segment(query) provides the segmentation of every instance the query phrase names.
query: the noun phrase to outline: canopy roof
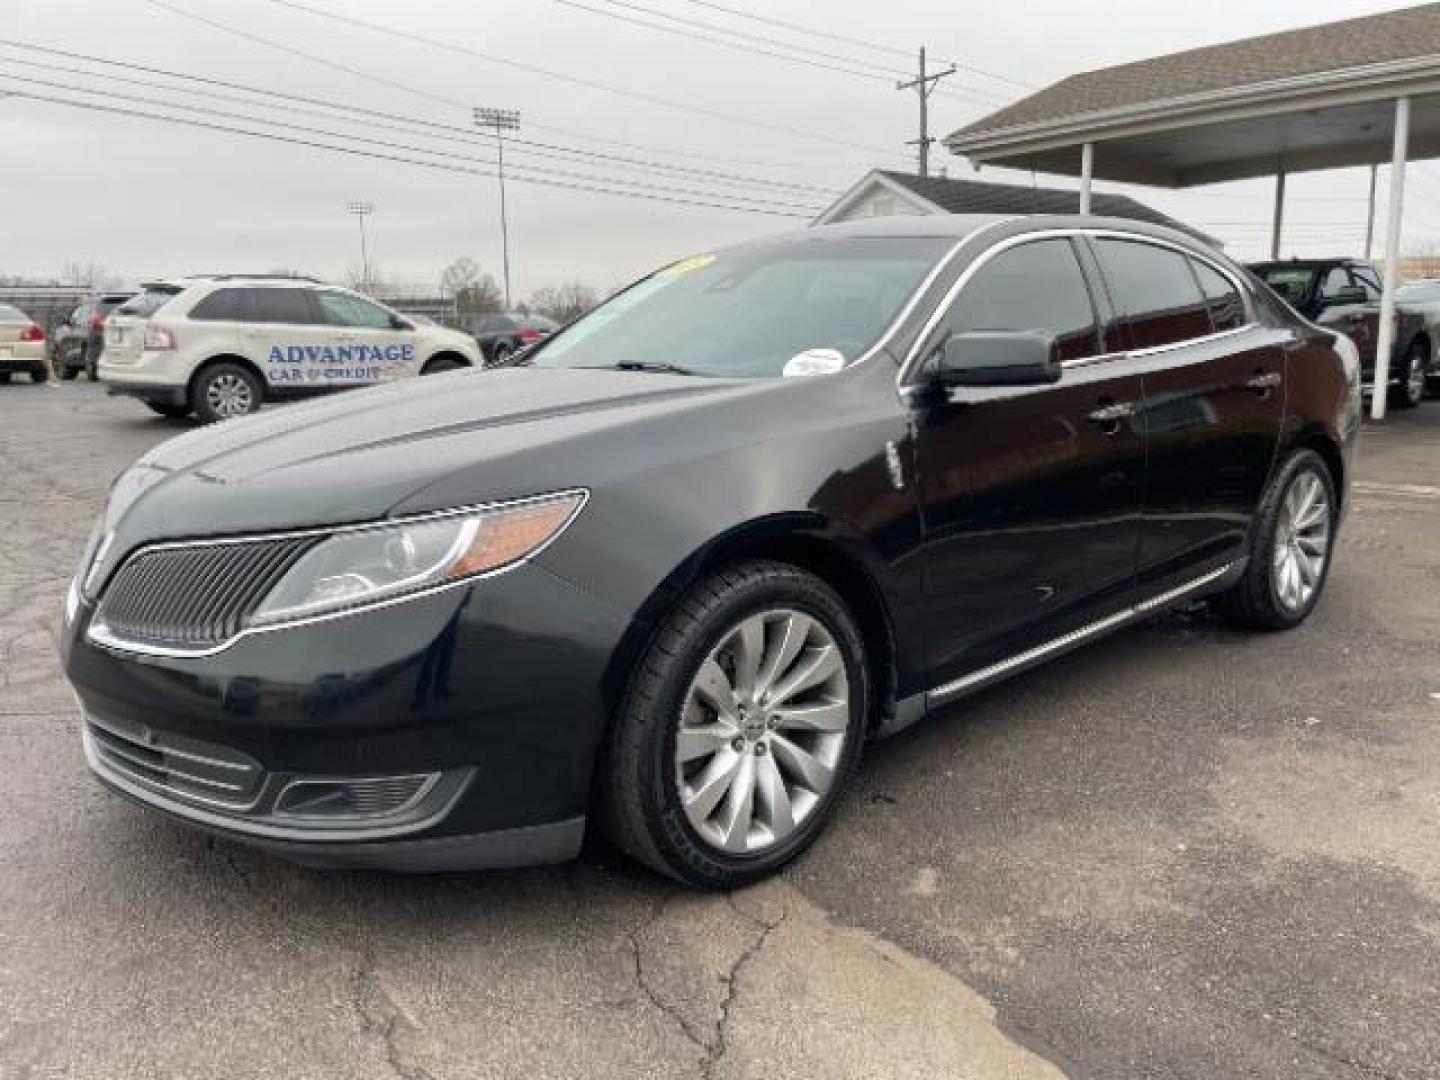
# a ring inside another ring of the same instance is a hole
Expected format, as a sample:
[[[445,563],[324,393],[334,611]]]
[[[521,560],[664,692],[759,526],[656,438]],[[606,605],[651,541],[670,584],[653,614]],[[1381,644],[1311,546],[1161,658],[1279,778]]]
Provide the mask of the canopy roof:
[[[1374,163],[1389,158],[1395,97],[1412,96],[1411,157],[1440,157],[1440,3],[1422,6],[1202,48],[1072,76],[950,134],[946,145],[974,161],[1060,174],[1080,174],[1080,145],[1096,143],[1093,176],[1110,180],[1179,187],[1269,174]]]

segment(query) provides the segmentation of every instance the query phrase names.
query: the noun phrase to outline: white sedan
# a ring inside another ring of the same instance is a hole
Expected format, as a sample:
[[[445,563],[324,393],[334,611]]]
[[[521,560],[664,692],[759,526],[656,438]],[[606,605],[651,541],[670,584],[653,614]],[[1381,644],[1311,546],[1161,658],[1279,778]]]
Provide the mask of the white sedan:
[[[0,304],[0,383],[8,382],[14,372],[26,372],[32,381],[38,383],[45,382],[49,374],[46,359],[46,336],[44,330],[20,309],[8,304]]]

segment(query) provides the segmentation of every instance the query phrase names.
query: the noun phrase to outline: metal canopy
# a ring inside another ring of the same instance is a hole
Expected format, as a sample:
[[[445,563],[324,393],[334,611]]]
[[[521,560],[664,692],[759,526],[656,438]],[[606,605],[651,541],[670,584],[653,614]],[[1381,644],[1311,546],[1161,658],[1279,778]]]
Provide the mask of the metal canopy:
[[[1408,158],[1440,157],[1440,3],[1209,47],[1073,76],[960,129],[945,140],[950,149],[978,165],[989,164],[1081,177],[1080,211],[1089,213],[1093,178],[1176,188],[1269,175],[1277,177],[1271,257],[1279,256],[1287,173],[1392,162],[1381,317],[1371,414],[1379,420],[1384,414],[1393,331],[1394,289],[1403,212],[1404,168]]]
[[[988,131],[960,130],[946,140],[951,149],[978,164],[992,164],[1063,175],[1082,175],[1082,145],[1095,144],[1094,178],[1175,188],[1275,174],[1278,166],[1293,172],[1373,164],[1390,158],[1394,100],[1401,95],[1412,98],[1411,143],[1413,158],[1440,157],[1440,57],[1404,65],[1411,69],[1403,77],[1367,78],[1360,72],[1335,72],[1326,79],[1307,79],[1304,89],[1266,82],[1196,98],[1147,102],[1144,108],[1115,109]]]

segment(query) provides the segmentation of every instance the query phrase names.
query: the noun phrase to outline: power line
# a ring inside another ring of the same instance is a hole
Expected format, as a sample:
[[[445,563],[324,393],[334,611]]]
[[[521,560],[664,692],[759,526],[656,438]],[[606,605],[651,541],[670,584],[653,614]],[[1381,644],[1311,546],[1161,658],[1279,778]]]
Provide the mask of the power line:
[[[840,66],[721,38],[689,29],[652,22],[577,0],[552,0],[557,4],[635,25],[706,43],[815,68],[841,73],[873,81],[888,82],[905,74],[892,68],[883,68],[868,62],[783,43],[769,42],[763,38],[668,14],[624,0],[605,0],[611,5],[692,26],[734,35],[749,40],[781,45],[790,50],[842,61],[853,66]],[[972,97],[964,91],[956,90],[951,95],[991,108],[1004,103],[998,99]]]
[[[52,82],[23,76],[3,75],[2,77],[51,89],[108,97],[131,103],[177,109],[227,120],[285,128],[308,135],[349,140],[413,154],[421,154],[490,166],[496,162],[437,149],[313,127],[269,118],[224,111],[186,103]],[[520,162],[516,167],[544,176],[554,176],[594,183],[624,186],[628,188],[710,197],[718,193],[649,183],[645,181],[583,173]],[[805,207],[775,199],[763,198],[728,191],[722,197],[733,202],[811,211],[812,207]]]
[[[270,3],[333,21],[449,52],[474,58],[610,94],[667,108],[802,138],[890,156],[887,149],[717,110],[623,88],[487,53],[468,47],[347,15],[316,8],[290,0],[265,0]],[[376,75],[354,69],[177,7],[163,0],[145,0],[150,4],[172,13],[339,70],[413,93],[425,93]],[[451,99],[440,99],[452,105]]]
[[[492,170],[429,160],[318,141],[269,131],[259,131],[211,121],[139,110],[40,93],[22,88],[8,91],[18,97],[75,108],[251,137],[273,142],[304,146],[359,157],[411,165],[454,173],[492,177],[497,174]],[[606,186],[527,176],[516,177],[517,181],[559,189],[632,198],[674,204],[796,218],[812,217],[819,209],[797,206],[792,208],[739,205],[727,194],[717,194],[711,199],[627,190]],[[335,138],[348,139],[352,136],[336,135]]]
[[[682,0],[680,1],[773,27],[780,28],[907,58],[911,55],[911,50],[867,41],[775,18],[741,10],[708,0]],[[1037,86],[1033,84],[955,60],[942,60],[970,73],[1007,83],[1025,90],[1037,90]]]
[[[454,142],[483,145],[489,144],[471,130],[415,117],[405,116],[322,99],[295,95],[235,82],[185,74],[133,63],[95,57],[0,39],[0,46],[24,48],[103,65],[161,75],[167,78],[243,91],[248,94],[320,106],[330,110],[359,114],[370,127],[407,134],[419,134],[406,127],[377,121],[389,121],[424,129],[428,137]],[[594,158],[617,167],[700,177],[710,182],[827,195],[839,195],[839,190],[687,166],[681,166],[530,140],[516,139],[512,141],[527,148],[526,152],[542,158]],[[106,74],[0,55],[0,62],[110,80],[119,83],[172,92],[177,91],[206,98],[312,116],[348,123],[360,121],[315,109],[267,101],[257,102],[243,97],[112,74]]]

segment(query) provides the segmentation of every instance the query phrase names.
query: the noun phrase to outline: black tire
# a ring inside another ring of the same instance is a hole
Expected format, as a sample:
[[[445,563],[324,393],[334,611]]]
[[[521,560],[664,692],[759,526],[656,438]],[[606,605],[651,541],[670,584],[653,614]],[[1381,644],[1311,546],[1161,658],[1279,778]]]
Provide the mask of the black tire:
[[[32,383],[39,384],[47,382],[50,374],[48,365],[42,361],[30,368],[29,375]]]
[[[78,369],[68,363],[60,350],[56,350],[52,362],[55,374],[63,381],[72,381],[78,376]]]
[[[259,379],[246,367],[230,361],[222,361],[206,366],[193,381],[190,392],[190,407],[203,422],[211,423],[257,412],[263,403],[263,391]],[[248,403],[239,411],[226,411],[216,403],[214,392],[224,385],[234,387],[242,384],[248,392]]]
[[[1396,409],[1408,409],[1418,407],[1425,397],[1426,381],[1424,373],[1428,358],[1428,353],[1423,341],[1414,341],[1407,349],[1400,366],[1400,384],[1390,390],[1389,403]]]
[[[492,355],[492,364],[495,366],[504,366],[508,365],[513,355],[514,351],[510,346],[502,343],[495,346]]]
[[[147,400],[144,402],[148,408],[159,415],[167,418],[178,419],[188,416],[191,410],[189,405]]]
[[[4,371],[0,373],[0,385],[5,385],[11,382],[12,372]]]
[[[602,828],[617,848],[659,872],[693,887],[733,889],[766,877],[801,853],[820,832],[860,758],[869,706],[869,680],[861,634],[845,602],[820,578],[789,564],[760,560],[738,563],[714,574],[691,589],[661,626],[638,665],[615,718],[602,755],[597,790]],[[676,736],[684,697],[703,660],[743,618],[779,606],[799,611],[822,623],[840,650],[849,687],[849,722],[831,786],[788,837],[756,854],[730,855],[700,838],[681,807],[675,763]]]
[[[1302,449],[1292,454],[1281,466],[1262,500],[1251,531],[1249,561],[1243,576],[1233,587],[1213,600],[1214,607],[1230,621],[1243,628],[1270,631],[1287,630],[1304,621],[1314,609],[1323,593],[1333,559],[1338,506],[1333,478],[1324,460],[1314,451]],[[1314,591],[1307,601],[1297,607],[1287,606],[1280,598],[1274,579],[1274,557],[1285,499],[1293,486],[1303,476],[1313,476],[1320,482],[1329,506],[1329,536],[1327,553]]]

